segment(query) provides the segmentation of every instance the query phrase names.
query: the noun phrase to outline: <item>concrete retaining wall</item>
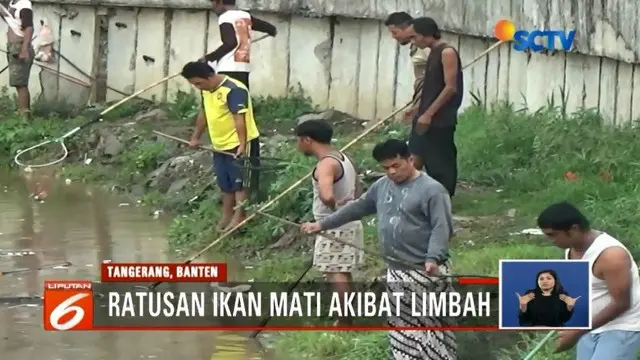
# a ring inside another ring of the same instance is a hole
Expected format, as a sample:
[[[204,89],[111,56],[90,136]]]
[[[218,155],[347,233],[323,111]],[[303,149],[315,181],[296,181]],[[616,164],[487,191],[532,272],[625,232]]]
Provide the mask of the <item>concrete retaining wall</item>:
[[[560,105],[562,93],[569,111],[583,106],[599,108],[611,123],[621,123],[640,118],[640,87],[638,23],[630,14],[638,14],[640,6],[630,1],[606,2],[537,0],[524,7],[517,0],[470,1],[369,0],[354,2],[300,1],[294,2],[255,0],[244,4],[250,8],[269,11],[253,13],[276,24],[280,34],[253,45],[252,92],[257,95],[283,95],[292,87],[301,86],[320,107],[332,107],[365,118],[384,117],[398,107],[404,105],[411,95],[412,73],[406,47],[398,47],[388,35],[381,21],[388,13],[400,9],[414,9],[413,14],[426,13],[440,21],[447,30],[446,39],[459,48],[464,64],[495,42],[490,36],[494,24],[499,18],[510,17],[524,28],[573,28],[571,22],[578,24],[576,38],[578,52],[528,55],[503,45],[465,71],[465,87],[483,101],[508,100],[535,109],[545,105],[551,97]],[[104,1],[72,0],[63,6],[41,0],[36,5],[36,21],[45,17],[58,33],[57,49],[85,72],[101,79],[111,88],[130,93],[178,71],[185,62],[196,59],[220,44],[215,15],[206,10],[209,1],[111,0]],[[47,99],[65,98],[78,104],[92,98],[100,100],[101,86],[83,87],[34,66],[31,88],[34,94],[42,92]],[[146,97],[162,100],[172,97],[177,90],[190,88],[180,77],[145,93]],[[91,82],[63,59],[51,66],[86,82]],[[105,99],[116,100],[123,96],[109,89]],[[0,77],[0,86],[8,82],[4,72]],[[473,98],[466,93],[465,105],[470,104]],[[0,49],[5,48],[5,38],[0,36]],[[592,20],[579,21],[581,16]],[[0,68],[7,63],[3,57]]]
[[[502,18],[511,19],[520,29],[576,29],[576,51],[586,54],[610,57],[628,62],[640,62],[640,27],[638,23],[640,16],[640,4],[633,0],[489,0],[482,1],[472,0],[355,0],[349,1],[323,0],[238,0],[239,7],[256,11],[316,17],[339,16],[355,18],[383,20],[392,11],[406,11],[415,16],[430,16],[437,20],[443,29],[454,33],[482,37],[492,37],[495,22]],[[142,7],[201,10],[210,9],[210,0],[68,0],[63,2],[70,5]],[[61,0],[34,0],[40,3],[60,4]]]

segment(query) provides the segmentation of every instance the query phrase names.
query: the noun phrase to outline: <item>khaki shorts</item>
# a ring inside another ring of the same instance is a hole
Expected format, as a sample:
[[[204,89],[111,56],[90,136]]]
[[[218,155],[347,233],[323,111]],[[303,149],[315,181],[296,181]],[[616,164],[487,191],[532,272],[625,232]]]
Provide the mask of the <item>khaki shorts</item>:
[[[7,56],[9,76],[9,86],[14,87],[27,87],[29,83],[29,78],[35,55],[35,52],[32,46],[29,46],[29,59],[25,63],[17,58],[20,53],[22,45],[21,43],[7,43]]]

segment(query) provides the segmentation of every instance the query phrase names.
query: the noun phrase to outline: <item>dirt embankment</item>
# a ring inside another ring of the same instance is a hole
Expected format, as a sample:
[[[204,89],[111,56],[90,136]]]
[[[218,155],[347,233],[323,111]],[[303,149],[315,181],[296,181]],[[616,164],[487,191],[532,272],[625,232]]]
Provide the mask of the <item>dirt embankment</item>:
[[[157,210],[175,212],[174,216],[192,208],[194,203],[208,191],[215,191],[211,152],[203,149],[191,149],[179,141],[158,135],[159,132],[188,141],[193,131],[193,120],[185,116],[179,117],[164,107],[153,107],[130,115],[107,120],[80,132],[65,141],[70,153],[64,162],[51,167],[27,169],[26,175],[30,180],[30,189],[35,196],[45,197],[56,178],[58,183],[83,181],[95,185],[106,185],[112,190],[127,194],[154,206]],[[321,112],[309,112],[291,117],[291,110],[288,118],[273,118],[268,114],[258,117],[261,134],[261,155],[275,160],[267,161],[264,166],[277,168],[265,170],[266,176],[261,186],[269,197],[269,185],[280,178],[291,180],[292,174],[276,170],[285,169],[295,151],[295,139],[293,129],[297,123],[314,118],[324,119],[333,123],[338,136],[351,137],[362,130],[366,122],[337,111],[330,110]],[[50,137],[64,132],[64,125],[43,124]],[[56,154],[40,153],[37,159],[30,159],[29,163],[36,163],[55,158]],[[210,144],[206,133],[202,138],[202,145],[206,147]],[[24,146],[31,146],[34,140],[24,139]],[[16,136],[20,135],[21,129],[15,129]]]

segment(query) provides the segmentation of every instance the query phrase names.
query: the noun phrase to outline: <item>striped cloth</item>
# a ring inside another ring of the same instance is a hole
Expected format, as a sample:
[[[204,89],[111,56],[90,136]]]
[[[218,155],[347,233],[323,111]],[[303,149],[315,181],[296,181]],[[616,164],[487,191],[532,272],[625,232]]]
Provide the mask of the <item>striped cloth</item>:
[[[391,330],[388,335],[390,344],[389,359],[394,360],[456,360],[457,350],[456,338],[452,331],[397,330]],[[418,293],[452,291],[453,289],[450,278],[442,279],[430,278],[423,272],[412,270],[406,271],[387,269],[387,292]],[[427,317],[418,318],[411,315],[412,311],[409,301],[400,301],[400,316],[388,318],[389,325],[399,327],[423,327],[446,326],[452,325],[449,320]],[[450,274],[450,266],[448,263],[440,266],[440,274]],[[422,312],[420,304],[414,308]],[[396,313],[396,309],[392,309],[392,313]]]

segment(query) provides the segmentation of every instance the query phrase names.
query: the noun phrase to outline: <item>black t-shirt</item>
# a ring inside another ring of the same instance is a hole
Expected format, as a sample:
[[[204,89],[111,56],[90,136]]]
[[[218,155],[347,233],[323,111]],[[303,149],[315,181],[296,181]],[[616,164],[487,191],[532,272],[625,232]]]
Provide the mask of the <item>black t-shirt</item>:
[[[573,311],[568,311],[566,303],[559,298],[558,294],[552,294],[548,296],[544,296],[541,294],[536,294],[535,298],[528,303],[526,312],[519,312],[519,320],[520,326],[532,326],[563,327],[567,321],[571,318]]]

